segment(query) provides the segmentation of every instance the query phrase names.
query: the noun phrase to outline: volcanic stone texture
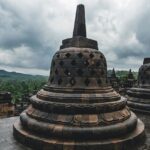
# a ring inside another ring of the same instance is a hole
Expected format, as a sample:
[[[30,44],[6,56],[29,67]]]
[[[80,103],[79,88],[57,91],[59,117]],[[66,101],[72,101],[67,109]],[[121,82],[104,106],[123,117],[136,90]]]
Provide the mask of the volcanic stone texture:
[[[144,124],[138,119],[134,113],[130,111],[126,105],[126,99],[122,97],[112,89],[112,87],[108,86],[107,79],[107,65],[105,57],[99,50],[98,52],[97,42],[86,38],[86,31],[82,31],[83,35],[80,32],[80,28],[85,29],[84,23],[84,6],[79,4],[76,15],[82,15],[80,16],[76,16],[75,26],[73,36],[67,43],[63,42],[60,50],[56,52],[52,60],[50,75],[48,82],[37,94],[31,97],[31,105],[20,115],[20,119],[14,124],[14,137],[23,144],[35,149],[46,150],[100,150],[98,149],[107,150],[121,150],[126,148],[126,146],[139,143],[144,139]]]
[[[137,111],[143,113],[145,113],[150,114],[150,58],[145,58],[142,66],[140,67],[138,77],[138,87],[136,88],[132,88],[127,91],[128,97],[127,95],[128,101],[128,105],[132,110]]]
[[[20,118],[18,117],[10,117],[12,118],[0,119],[0,150],[30,150],[32,149],[28,147],[24,145],[23,145],[14,139],[13,135],[13,131],[12,127],[15,121],[16,121]],[[133,143],[131,144],[127,147],[124,148],[126,149],[120,149],[123,150],[131,150],[129,149],[136,150],[150,150],[150,116],[142,114],[137,114],[138,117],[143,121],[145,125],[145,129],[147,138],[144,144],[141,146],[138,145]],[[49,149],[51,148],[47,149],[47,150],[51,150]]]

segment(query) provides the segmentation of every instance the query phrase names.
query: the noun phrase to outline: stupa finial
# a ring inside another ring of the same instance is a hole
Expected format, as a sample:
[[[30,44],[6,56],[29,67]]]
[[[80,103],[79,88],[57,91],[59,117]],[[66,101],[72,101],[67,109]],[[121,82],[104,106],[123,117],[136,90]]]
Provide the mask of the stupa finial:
[[[77,7],[75,21],[74,26],[73,37],[77,36],[81,36],[86,37],[86,31],[85,16],[85,12],[84,5],[83,4],[79,4]]]
[[[116,78],[116,75],[114,67],[111,74],[111,77]]]

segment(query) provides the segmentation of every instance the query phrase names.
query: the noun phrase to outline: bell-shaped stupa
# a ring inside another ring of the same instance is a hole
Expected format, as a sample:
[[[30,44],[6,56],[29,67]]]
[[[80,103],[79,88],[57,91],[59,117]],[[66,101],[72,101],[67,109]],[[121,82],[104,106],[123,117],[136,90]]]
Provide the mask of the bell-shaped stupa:
[[[127,78],[129,80],[134,80],[134,76],[131,70],[131,68],[128,73]]]
[[[137,88],[133,88],[129,89],[127,93],[128,95],[128,106],[135,111],[146,113],[149,113],[150,115],[150,58],[145,58],[142,66],[140,67],[138,75],[138,86]]]
[[[22,143],[35,149],[54,150],[84,150],[117,149],[115,148],[121,149],[129,143],[134,142],[143,138],[144,132],[144,124],[138,119],[134,113],[130,111],[126,105],[126,99],[113,90],[107,83],[107,66],[105,57],[98,49],[97,41],[86,38],[85,12],[83,5],[78,5],[76,15],[74,30],[72,38],[63,40],[60,50],[56,52],[52,59],[50,75],[48,83],[35,95],[31,97],[31,106],[20,115],[20,119],[14,125],[14,135],[16,139]]]

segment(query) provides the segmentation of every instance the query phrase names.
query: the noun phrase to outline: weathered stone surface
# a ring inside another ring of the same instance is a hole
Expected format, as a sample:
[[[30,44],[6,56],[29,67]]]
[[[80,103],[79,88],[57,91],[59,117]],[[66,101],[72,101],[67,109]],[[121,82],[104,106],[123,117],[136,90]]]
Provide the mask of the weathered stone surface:
[[[0,150],[31,150],[31,149],[21,144],[14,139],[13,134],[13,130],[12,128],[15,121],[18,120],[19,117],[10,117],[12,118],[0,119]]]
[[[97,150],[101,149],[104,150],[108,149],[115,150],[126,149],[127,146],[138,143],[144,139],[144,124],[138,119],[134,113],[130,111],[126,105],[126,98],[122,97],[109,86],[107,80],[107,65],[105,57],[101,52],[97,50],[97,42],[87,39],[84,34],[80,35],[80,29],[84,23],[84,14],[79,14],[78,12],[84,12],[84,8],[83,5],[79,5],[77,9],[77,13],[75,27],[77,35],[73,36],[70,41],[64,42],[60,50],[53,56],[49,80],[47,84],[35,95],[31,97],[31,105],[20,115],[20,119],[13,126],[14,135],[17,140],[26,145],[35,149],[46,150],[46,149],[55,150]],[[78,36],[79,34],[84,40],[79,40]]]
[[[138,87],[129,89],[127,93],[128,94],[127,99],[128,97],[128,105],[132,110],[144,113],[146,113],[150,114],[150,58],[145,58],[143,62],[143,65],[140,67],[138,77]]]
[[[18,117],[10,117],[12,118],[0,119],[0,150],[31,150],[31,149],[21,144],[14,139],[13,134],[13,129],[12,127],[14,123],[15,122],[20,118]],[[131,150],[129,149],[136,150],[150,150],[150,116],[142,114],[137,114],[138,117],[143,121],[145,125],[146,135],[147,137],[145,143],[141,146],[134,145],[134,143],[132,144],[128,147],[127,146],[125,150]],[[73,145],[72,147],[70,146],[71,147],[67,146],[70,148],[69,150],[73,149]],[[48,150],[51,148],[47,149],[49,148],[46,149]]]
[[[80,4],[82,5],[78,5],[76,13],[75,23],[74,26],[73,37],[79,36],[86,37],[86,31],[85,16],[85,12],[84,5]]]

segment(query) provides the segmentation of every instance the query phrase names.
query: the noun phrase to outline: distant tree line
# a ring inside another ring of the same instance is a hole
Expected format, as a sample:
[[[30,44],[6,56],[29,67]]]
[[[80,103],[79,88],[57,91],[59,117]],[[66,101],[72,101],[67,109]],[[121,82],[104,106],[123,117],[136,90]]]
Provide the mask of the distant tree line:
[[[16,103],[22,100],[23,97],[25,97],[25,95],[28,95],[32,93],[32,94],[36,92],[43,87],[45,83],[46,85],[47,79],[49,77],[45,77],[35,76],[36,77],[30,76],[25,77],[27,76],[20,77],[17,73],[17,77],[15,73],[15,77],[7,78],[6,76],[4,77],[0,77],[0,91],[6,91],[11,92],[12,96],[12,102],[15,103]],[[116,75],[119,79],[121,84],[122,83],[126,80],[126,79],[128,72],[129,71],[116,71]],[[134,78],[137,79],[138,72],[133,72]],[[111,70],[108,70],[108,75],[110,75],[111,74]]]
[[[17,79],[19,80],[15,79],[0,79],[0,91],[6,91],[11,92],[12,96],[12,101],[13,103],[17,103],[17,102],[21,101],[23,96],[28,94],[33,93],[36,91],[37,91],[42,88],[42,87],[46,82],[47,80],[43,78],[42,79],[38,78],[40,79],[29,79],[23,80]]]

